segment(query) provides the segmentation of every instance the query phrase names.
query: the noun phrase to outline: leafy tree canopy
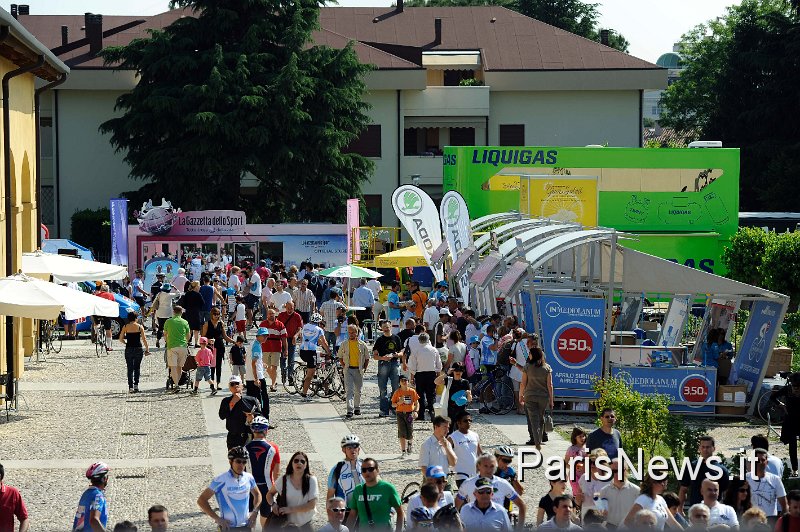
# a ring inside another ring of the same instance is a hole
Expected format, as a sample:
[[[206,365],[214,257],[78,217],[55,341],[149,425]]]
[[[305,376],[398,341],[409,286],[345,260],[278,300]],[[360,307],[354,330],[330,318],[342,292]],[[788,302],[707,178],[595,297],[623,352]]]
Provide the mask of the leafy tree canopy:
[[[312,31],[317,30],[320,1],[232,0],[176,0],[170,6],[190,8],[195,16],[181,18],[162,30],[151,31],[149,38],[133,40],[128,46],[105,49],[102,54],[107,63],[138,71],[139,81],[134,90],[118,98],[116,108],[123,114],[102,124],[101,131],[110,134],[113,146],[124,154],[132,176],[147,181],[141,192],[153,198],[166,197],[182,209],[245,208],[253,221],[270,222],[297,221],[344,221],[344,199],[359,196],[360,185],[369,178],[373,164],[361,156],[345,152],[369,121],[362,98],[365,88],[363,77],[370,67],[360,64],[351,46],[340,49],[311,45]],[[258,193],[243,199],[240,194],[240,181],[249,172],[258,180]]]
[[[587,3],[580,0],[408,0],[404,4],[411,7],[483,6],[488,5],[496,5],[517,11],[522,14],[592,40],[600,41],[600,29],[598,25],[599,12],[598,8],[600,4]],[[624,52],[628,51],[629,43],[622,35],[613,30],[609,30],[609,46]]]
[[[764,211],[797,210],[795,179],[800,172],[800,133],[793,118],[800,113],[800,101],[797,97],[797,88],[800,84],[800,20],[797,13],[797,2],[778,0],[744,0],[741,5],[729,7],[725,16],[697,27],[682,37],[682,53],[686,67],[679,79],[668,88],[661,102],[665,110],[660,120],[661,125],[674,128],[680,132],[698,131],[703,139],[722,141],[725,147],[741,147],[741,183],[740,194],[742,210]]]

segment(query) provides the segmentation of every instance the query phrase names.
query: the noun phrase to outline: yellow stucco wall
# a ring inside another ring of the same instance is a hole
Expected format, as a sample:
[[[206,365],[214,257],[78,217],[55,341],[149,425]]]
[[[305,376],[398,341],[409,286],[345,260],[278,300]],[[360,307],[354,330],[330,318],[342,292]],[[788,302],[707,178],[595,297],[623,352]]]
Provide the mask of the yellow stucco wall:
[[[37,240],[35,174],[36,159],[35,154],[34,77],[31,73],[10,79],[10,125],[12,184],[11,192],[12,204],[11,213],[6,213],[5,202],[6,193],[2,171],[4,163],[2,149],[0,149],[0,221],[0,273],[3,278],[21,269],[22,252],[34,251]],[[24,371],[23,356],[30,356],[34,351],[33,320],[14,318],[15,348],[15,370],[17,377]],[[6,319],[12,318],[1,317],[0,322],[0,373],[5,373],[7,353],[5,347]],[[13,63],[0,56],[0,77],[19,67]],[[5,256],[10,252],[13,258],[13,272],[7,272],[5,266]],[[10,220],[14,233],[11,243],[6,242],[6,225]]]

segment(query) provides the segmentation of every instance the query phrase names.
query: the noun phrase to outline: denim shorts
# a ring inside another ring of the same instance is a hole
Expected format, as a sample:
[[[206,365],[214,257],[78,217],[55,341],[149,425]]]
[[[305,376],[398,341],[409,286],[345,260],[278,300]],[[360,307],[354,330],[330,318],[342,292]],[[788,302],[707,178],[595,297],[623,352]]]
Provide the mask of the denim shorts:
[[[209,366],[198,366],[196,369],[195,378],[195,382],[199,383],[203,380],[212,381],[212,368]]]

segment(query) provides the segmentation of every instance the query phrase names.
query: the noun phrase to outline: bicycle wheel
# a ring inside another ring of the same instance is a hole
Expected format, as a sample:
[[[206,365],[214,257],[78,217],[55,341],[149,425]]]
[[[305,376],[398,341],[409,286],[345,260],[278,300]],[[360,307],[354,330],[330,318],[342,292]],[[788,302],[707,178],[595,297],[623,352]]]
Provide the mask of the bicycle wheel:
[[[333,380],[333,373],[326,369],[323,374],[318,380],[315,375],[316,387],[315,391],[318,397],[329,398],[336,394],[336,391]]]
[[[306,374],[306,369],[307,369],[305,365],[296,365],[294,370],[293,377],[293,383],[287,387],[292,391],[288,392],[292,394],[297,394],[301,392],[303,384],[305,380]]]
[[[416,494],[419,493],[420,487],[420,483],[413,481],[405,486],[402,492],[401,497],[401,504],[407,504],[410,499]]]
[[[51,325],[50,338],[50,347],[54,353],[59,354],[62,348],[62,337],[59,333],[57,328],[55,325]]]
[[[286,378],[282,381],[282,386],[285,391],[290,394],[296,394],[297,391],[294,385],[294,373],[299,364],[295,364],[294,366],[287,367],[287,373]]]
[[[98,338],[95,342],[96,355],[98,358],[101,356],[101,352],[105,350],[104,345],[104,341],[103,343],[104,338]]]
[[[785,416],[785,411],[780,405],[770,401],[772,391],[766,391],[759,399],[757,407],[759,416],[765,421],[771,424],[775,424],[776,425],[781,424]]]

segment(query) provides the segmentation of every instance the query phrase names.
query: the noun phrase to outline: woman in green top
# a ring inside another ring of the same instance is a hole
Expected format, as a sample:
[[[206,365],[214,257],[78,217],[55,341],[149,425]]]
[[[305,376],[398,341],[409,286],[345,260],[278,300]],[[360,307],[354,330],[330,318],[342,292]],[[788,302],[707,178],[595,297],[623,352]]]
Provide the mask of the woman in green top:
[[[356,486],[348,501],[348,508],[356,511],[351,511],[348,518],[347,526],[352,530],[355,524],[356,514],[361,528],[391,529],[391,509],[395,510],[397,515],[395,532],[403,532],[404,514],[399,495],[397,491],[393,485],[380,479],[377,461],[371,458],[365,458],[361,465],[361,471],[364,483]]]

